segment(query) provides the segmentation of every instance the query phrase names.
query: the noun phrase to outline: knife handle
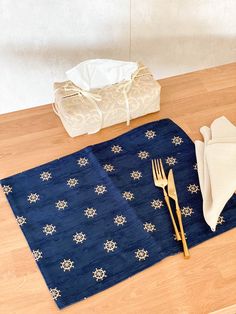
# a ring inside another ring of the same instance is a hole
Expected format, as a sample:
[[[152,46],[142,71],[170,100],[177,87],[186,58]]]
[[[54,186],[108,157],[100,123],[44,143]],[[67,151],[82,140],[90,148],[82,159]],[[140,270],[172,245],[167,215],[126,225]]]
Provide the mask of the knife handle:
[[[164,187],[163,189],[165,201],[167,205],[171,218],[173,226],[175,232],[176,238],[177,241],[181,241],[181,237],[176,224],[171,207],[169,199],[169,197],[166,192]]]
[[[188,247],[185,236],[184,231],[182,220],[182,215],[178,204],[176,204],[176,212],[179,223],[181,236],[182,240],[183,249],[184,253],[184,257],[185,259],[189,259],[190,257],[190,253],[188,249]]]

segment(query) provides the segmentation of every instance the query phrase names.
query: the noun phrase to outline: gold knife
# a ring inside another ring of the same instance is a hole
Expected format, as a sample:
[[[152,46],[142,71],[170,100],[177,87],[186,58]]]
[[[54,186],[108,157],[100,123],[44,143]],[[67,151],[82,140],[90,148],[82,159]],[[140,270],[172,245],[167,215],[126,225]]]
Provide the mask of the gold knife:
[[[184,231],[182,220],[182,217],[178,201],[178,198],[175,183],[174,178],[173,171],[174,170],[170,169],[168,175],[168,193],[169,197],[173,199],[175,201],[176,211],[177,216],[179,224],[182,241],[183,246],[184,256],[186,259],[190,258],[190,254],[188,248],[185,236]]]

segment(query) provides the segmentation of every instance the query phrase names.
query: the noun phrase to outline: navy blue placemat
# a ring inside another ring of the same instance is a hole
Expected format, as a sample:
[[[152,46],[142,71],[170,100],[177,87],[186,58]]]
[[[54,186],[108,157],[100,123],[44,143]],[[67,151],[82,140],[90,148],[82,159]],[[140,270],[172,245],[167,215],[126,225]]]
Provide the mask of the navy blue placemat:
[[[219,220],[217,231],[213,233],[203,219],[202,202],[197,173],[194,146],[189,137],[171,120],[166,119],[144,125],[133,130],[110,141],[95,145],[35,168],[1,180],[1,184],[11,206],[53,297],[59,308],[63,307],[90,296],[107,288],[156,263],[169,255],[182,251],[181,244],[175,240],[171,222],[163,197],[162,190],[154,188],[151,170],[151,158],[162,157],[166,171],[173,167],[189,248],[236,226],[236,195],[232,197],[227,204]]]

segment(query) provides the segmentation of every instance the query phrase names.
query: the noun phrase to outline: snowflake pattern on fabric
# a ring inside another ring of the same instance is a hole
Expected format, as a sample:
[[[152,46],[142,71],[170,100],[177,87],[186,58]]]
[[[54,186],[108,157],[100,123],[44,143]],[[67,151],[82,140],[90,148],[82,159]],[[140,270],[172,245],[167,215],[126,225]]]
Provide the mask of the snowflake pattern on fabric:
[[[133,193],[129,191],[126,191],[122,193],[123,198],[128,201],[132,201],[134,198],[134,194]]]
[[[176,234],[173,234],[173,239],[176,241],[178,241],[176,237]],[[187,241],[187,235],[188,234],[184,233],[185,238]]]
[[[181,145],[183,143],[183,139],[179,136],[174,136],[172,139],[172,143],[176,146]]]
[[[35,203],[40,200],[39,194],[35,193],[31,193],[29,194],[27,200],[28,198],[29,203]]]
[[[97,215],[97,213],[96,209],[91,207],[92,208],[88,208],[84,210],[84,215],[88,217],[86,218],[92,218]]]
[[[86,239],[86,235],[82,232],[76,232],[73,236],[73,240],[76,244],[83,243]]]
[[[78,180],[75,178],[71,178],[67,180],[67,185],[71,188],[72,188],[78,185]]]
[[[104,280],[105,277],[107,277],[106,272],[107,271],[101,268],[96,268],[94,272],[93,273],[93,278],[97,279],[96,280],[96,281],[100,281]]]
[[[145,222],[143,225],[144,230],[148,232],[152,232],[156,231],[156,229],[155,225],[151,223]]]
[[[125,217],[122,215],[118,215],[114,218],[114,222],[117,226],[122,225],[122,226],[127,222],[126,217]]]
[[[182,207],[181,211],[182,215],[186,217],[189,216],[190,216],[194,213],[193,208],[189,207],[189,206],[185,207]]]
[[[40,179],[43,181],[47,181],[51,179],[52,178],[52,174],[50,172],[46,171],[47,172],[42,172],[40,175]]]
[[[84,167],[89,164],[89,162],[87,158],[83,157],[82,157],[77,160],[77,164],[81,167]]]
[[[139,261],[143,261],[146,260],[149,256],[148,251],[144,249],[139,249],[135,252],[135,256]]]
[[[40,261],[38,260],[42,259],[43,255],[42,257],[42,251],[38,250],[33,250],[32,252],[35,259],[35,261]]]
[[[97,185],[94,189],[96,194],[100,195],[101,194],[105,194],[103,193],[107,192],[107,190],[105,186],[103,185]]]
[[[151,207],[153,207],[155,209],[159,209],[164,206],[163,201],[158,199],[155,199],[151,201]]]
[[[224,217],[221,215],[218,217],[217,224],[218,225],[223,225],[221,224],[225,223]]]
[[[142,178],[142,173],[139,171],[132,171],[130,174],[131,178],[134,180],[140,180],[141,176]]]
[[[168,164],[169,166],[173,166],[177,163],[177,159],[172,156],[171,157],[167,157],[165,161],[167,165]]]
[[[21,226],[25,224],[26,224],[26,218],[22,216],[17,216],[16,219],[19,226]]]
[[[114,145],[111,147],[111,151],[115,154],[118,154],[123,151],[122,147],[118,145]]]
[[[117,247],[117,243],[115,241],[111,240],[106,240],[104,244],[104,250],[106,250],[108,252],[113,252]]]
[[[113,172],[115,169],[113,165],[109,164],[105,164],[103,167],[103,169],[107,172]]]
[[[60,268],[63,269],[64,272],[69,271],[75,267],[74,265],[74,261],[72,261],[69,259],[66,260],[65,258],[60,264]]]
[[[162,190],[154,186],[151,169],[151,158],[161,158],[166,172],[172,167],[174,173],[185,231],[187,235],[189,248],[234,227],[236,223],[236,193],[228,203],[218,221],[217,231],[213,233],[205,222],[202,213],[202,201],[198,179],[194,146],[192,142],[181,129],[169,120],[160,120],[130,131],[113,140],[88,147],[82,150],[35,168],[1,180],[2,188],[14,212],[16,219],[32,249],[32,253],[43,274],[51,294],[60,309],[77,301],[82,300],[115,284],[158,262],[164,258],[182,251],[181,245],[175,239],[168,209],[165,205]]]
[[[49,290],[52,296],[53,300],[56,300],[61,297],[61,291],[55,287],[56,288],[50,288],[50,290]]]
[[[2,188],[3,188],[3,192],[7,195],[12,192],[12,187],[8,185],[3,185]]]
[[[156,132],[152,130],[147,130],[145,133],[145,135],[149,140],[154,138],[156,136]]]
[[[150,156],[148,152],[146,151],[139,151],[138,153],[138,157],[143,160],[144,159],[146,159]]]
[[[199,190],[200,192],[200,189],[198,185],[194,184],[189,184],[187,187],[187,189],[191,194],[198,193]]]
[[[63,210],[68,207],[68,205],[67,201],[63,200],[58,200],[55,205],[55,207],[59,210]]]
[[[55,226],[51,224],[46,224],[43,228],[43,232],[47,235],[51,235],[56,232],[56,226]]]

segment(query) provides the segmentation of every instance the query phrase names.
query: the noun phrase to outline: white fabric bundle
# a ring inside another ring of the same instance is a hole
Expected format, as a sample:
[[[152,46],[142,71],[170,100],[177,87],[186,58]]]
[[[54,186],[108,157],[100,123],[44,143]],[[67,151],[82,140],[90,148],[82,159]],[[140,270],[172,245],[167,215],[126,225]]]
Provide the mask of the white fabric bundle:
[[[142,64],[139,64],[136,70],[136,64],[118,61],[122,66],[116,68],[112,60],[110,71],[103,70],[107,75],[101,80],[100,73],[101,69],[84,66],[84,72],[79,72],[82,76],[76,75],[77,71],[71,70],[69,76],[73,81],[69,80],[62,82],[54,82],[55,102],[53,105],[53,109],[60,118],[68,134],[72,137],[84,134],[91,134],[97,132],[102,128],[126,121],[128,126],[130,120],[160,110],[160,95],[161,87],[158,82],[154,79],[148,68]],[[102,86],[108,84],[110,85],[99,88],[95,88],[95,86]],[[88,69],[87,78],[80,73],[86,73]],[[94,77],[91,69],[94,68]],[[115,80],[120,82],[112,84]],[[84,88],[91,89],[87,92]],[[83,83],[86,85],[82,90]],[[113,72],[114,76],[108,74]],[[74,80],[70,74],[75,76]],[[81,85],[79,86],[73,83],[74,82]]]
[[[207,223],[211,228],[211,230],[215,232],[218,219],[224,207],[235,191],[236,189],[236,127],[228,120],[224,116],[214,120],[209,129],[206,125],[200,129],[204,142],[200,141],[195,142],[196,155],[197,159],[199,180],[203,198],[203,211],[204,217]]]
[[[67,78],[82,89],[88,91],[93,89],[100,88],[125,81],[131,80],[132,75],[138,68],[138,64],[135,62],[128,62],[115,60],[105,59],[91,59],[80,63],[76,66],[66,72]]]

